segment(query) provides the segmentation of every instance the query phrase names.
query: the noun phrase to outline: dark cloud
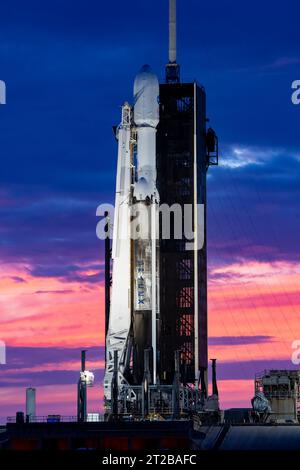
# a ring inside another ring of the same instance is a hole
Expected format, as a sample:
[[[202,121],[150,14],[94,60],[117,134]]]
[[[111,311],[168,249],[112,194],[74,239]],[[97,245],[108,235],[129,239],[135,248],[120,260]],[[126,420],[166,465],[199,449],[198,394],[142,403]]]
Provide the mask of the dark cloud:
[[[1,371],[2,375],[0,387],[16,386],[25,387],[32,386],[72,384],[76,385],[80,368],[81,350],[77,348],[49,347],[7,347],[6,365],[1,365]],[[89,361],[99,361],[104,359],[104,347],[87,347],[87,367],[89,367]],[[60,363],[74,361],[78,362],[78,371],[62,370],[55,370],[55,364],[59,367]],[[101,383],[103,376],[103,370],[93,370],[97,383]],[[44,370],[45,364],[53,364],[53,370]],[[30,368],[35,370],[30,371]]]
[[[16,381],[13,379],[17,379],[17,385],[20,387],[36,387],[48,385],[61,385],[72,384],[76,387],[78,380],[80,369],[78,369],[78,372],[74,371],[64,370],[66,371],[58,370],[37,372],[35,371],[29,374],[27,373],[23,373],[19,370],[17,374],[10,376],[6,376],[1,382],[1,386],[6,387],[16,386]],[[95,384],[97,378],[97,384],[100,383],[103,377],[103,370],[94,369],[93,372],[95,376]]]
[[[208,244],[211,266],[236,262],[243,258],[248,260],[272,262],[277,261],[290,261],[294,262],[300,259],[298,247],[298,235],[300,227],[300,208],[298,203],[300,195],[300,167],[299,150],[294,149],[291,154],[287,151],[278,151],[266,148],[249,150],[254,162],[238,167],[231,167],[221,166],[211,170],[211,176],[208,183]],[[234,161],[235,156],[232,146],[230,160]],[[261,159],[265,150],[265,162]],[[236,161],[241,161],[241,157],[236,157]],[[259,164],[254,163],[256,156]]]
[[[26,280],[19,276],[11,276],[10,279],[17,283],[26,283]]]
[[[220,360],[217,367],[218,369],[218,380],[253,380],[253,384],[256,375],[261,373],[266,370],[272,369],[283,370],[299,370],[299,366],[294,366],[290,360],[270,360],[262,359],[264,360],[239,361],[232,363],[225,363]]]
[[[69,294],[75,291],[71,290],[72,289],[66,289],[64,290],[40,290],[35,292],[35,294],[65,294]]]
[[[94,274],[87,274],[81,272],[83,271],[87,271],[91,269],[94,271],[97,267],[96,265],[88,266],[81,267],[77,265],[68,265],[64,266],[52,265],[37,265],[29,269],[31,276],[36,277],[56,277],[66,282],[93,283],[100,283],[103,279],[103,272],[99,270]]]
[[[213,346],[214,345],[220,346],[237,345],[244,345],[251,344],[264,343],[271,342],[274,338],[271,336],[257,335],[255,336],[232,336],[210,337],[209,340],[209,345]]]
[[[35,347],[8,347],[7,352],[7,364],[1,366],[2,373],[1,386],[16,386],[14,379],[19,379],[18,386],[33,386],[57,384],[76,384],[78,377],[78,372],[55,370],[55,364],[58,364],[70,361],[78,361],[78,371],[80,370],[80,348],[69,348],[49,347],[45,348]],[[244,360],[232,362],[223,362],[220,357],[217,368],[219,380],[254,380],[256,374],[268,369],[298,369],[288,360],[265,359],[257,360]],[[250,344],[272,341],[272,337],[266,336],[260,336],[246,337],[233,337],[211,338],[210,344],[229,346],[231,345]],[[89,361],[98,361],[104,359],[104,347],[92,347],[87,349],[87,367],[89,367]],[[96,370],[97,382],[100,383],[103,377],[103,370]],[[43,370],[44,365],[50,363],[54,364],[54,370],[50,371]],[[27,371],[28,367],[36,369],[31,372]],[[25,368],[26,372],[22,372]]]
[[[7,366],[2,366],[8,369],[17,367],[19,368],[41,366],[45,363],[51,363],[74,360],[78,360],[78,364],[80,364],[80,356],[81,350],[77,348],[51,347],[17,347],[7,346]],[[104,352],[104,347],[87,347],[87,359],[92,361],[102,359]]]
[[[4,262],[24,262],[22,263],[45,265],[49,264],[54,266],[69,265],[73,263],[93,263],[102,259],[103,243],[96,238],[96,226],[99,219],[95,216],[97,206],[100,201],[89,201],[73,198],[68,201],[61,198],[54,200],[52,196],[48,199],[45,193],[39,202],[31,199],[19,202],[17,197],[14,205],[0,207],[1,222],[0,227],[0,259]]]

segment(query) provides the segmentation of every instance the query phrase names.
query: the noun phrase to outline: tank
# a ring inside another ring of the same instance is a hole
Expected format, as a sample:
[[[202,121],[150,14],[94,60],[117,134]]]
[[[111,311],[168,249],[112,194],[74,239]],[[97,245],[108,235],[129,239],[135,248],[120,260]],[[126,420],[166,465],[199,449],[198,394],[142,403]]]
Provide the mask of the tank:
[[[30,387],[26,389],[26,419],[30,421],[31,421],[35,418],[36,414],[36,389]]]

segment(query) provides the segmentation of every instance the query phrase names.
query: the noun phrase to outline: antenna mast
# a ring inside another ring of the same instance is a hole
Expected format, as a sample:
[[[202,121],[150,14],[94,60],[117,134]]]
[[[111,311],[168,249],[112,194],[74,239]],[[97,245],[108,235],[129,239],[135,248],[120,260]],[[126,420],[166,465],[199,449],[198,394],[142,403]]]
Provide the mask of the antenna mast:
[[[177,57],[177,39],[176,4],[176,0],[169,0],[169,62],[166,67],[166,83],[179,83],[180,79],[180,66],[176,63]]]
[[[169,0],[169,63],[176,63],[177,48],[176,41],[176,0]]]

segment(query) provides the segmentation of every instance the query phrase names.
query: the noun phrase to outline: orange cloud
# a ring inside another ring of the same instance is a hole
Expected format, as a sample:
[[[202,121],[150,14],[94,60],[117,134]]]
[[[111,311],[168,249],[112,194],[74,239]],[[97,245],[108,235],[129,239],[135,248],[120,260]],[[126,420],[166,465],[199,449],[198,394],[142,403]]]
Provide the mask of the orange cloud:
[[[27,346],[42,346],[55,345],[75,347],[99,345],[104,343],[104,291],[103,286],[94,284],[90,287],[83,286],[76,282],[64,282],[56,278],[36,278],[31,276],[25,266],[14,267],[10,266],[6,269],[2,266],[0,273],[0,313],[1,339],[10,345]],[[13,280],[14,276],[22,278],[26,282],[17,282]]]
[[[300,266],[295,263],[280,262],[272,263],[248,263],[244,262],[214,269],[211,274],[212,278],[209,287],[209,335],[214,336],[255,336],[259,335],[273,337],[272,341],[236,346],[211,346],[211,353],[223,360],[290,359],[291,355],[291,343],[296,339],[300,338]]]
[[[210,357],[217,357],[223,362],[232,363],[235,368],[244,361],[282,359],[289,360],[292,352],[291,343],[300,337],[300,266],[289,262],[263,263],[242,261],[228,266],[212,269],[209,287],[209,333],[210,337],[269,336],[269,340],[246,344],[223,344],[211,345],[209,350]],[[82,285],[78,282],[69,282],[56,278],[32,277],[27,265],[0,266],[0,339],[13,346],[49,346],[82,347],[100,346],[104,344],[104,289],[102,284]],[[253,380],[226,380],[219,383],[222,406],[236,406],[248,404],[253,392]],[[69,414],[76,400],[76,383],[74,387],[61,385],[57,388],[50,386],[39,387],[40,400],[46,411],[46,403],[51,403]],[[0,407],[4,400],[16,403],[23,401],[23,391],[17,388],[17,378],[12,378],[16,383],[16,388],[0,391]],[[78,370],[78,364],[70,363],[46,364],[43,370]],[[95,397],[95,406],[101,407],[102,391],[94,389],[91,393],[91,397]],[[94,275],[97,270],[90,267],[86,270],[83,265],[82,272],[86,275]],[[103,361],[97,361],[91,368],[103,367]]]

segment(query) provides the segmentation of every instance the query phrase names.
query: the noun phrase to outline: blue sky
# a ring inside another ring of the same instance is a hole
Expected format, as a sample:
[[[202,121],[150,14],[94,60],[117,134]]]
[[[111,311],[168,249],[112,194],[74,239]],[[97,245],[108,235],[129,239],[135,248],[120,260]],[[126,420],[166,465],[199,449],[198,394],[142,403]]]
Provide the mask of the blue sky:
[[[0,108],[2,169],[0,175],[0,182],[13,196],[17,206],[13,215],[11,209],[7,226],[14,230],[21,223],[26,232],[21,235],[33,237],[32,229],[36,224],[35,233],[41,230],[47,216],[47,230],[58,229],[52,223],[54,216],[65,216],[66,230],[73,230],[75,219],[83,221],[88,212],[94,216],[94,203],[113,198],[116,149],[111,131],[112,125],[119,122],[120,107],[124,100],[132,100],[132,85],[135,73],[144,62],[149,62],[162,79],[167,55],[167,1],[140,2],[132,1],[129,5],[118,1],[109,3],[68,1],[23,2],[14,0],[1,6],[0,31],[0,78],[7,82],[7,105]],[[182,68],[182,78],[188,80],[196,79],[206,87],[208,98],[208,115],[219,136],[222,154],[226,159],[234,146],[250,149],[254,162],[258,152],[263,165],[262,172],[273,174],[265,191],[276,189],[276,172],[288,174],[280,185],[288,184],[293,203],[297,188],[291,187],[290,182],[299,170],[298,163],[294,156],[299,154],[299,108],[291,104],[291,82],[298,78],[300,66],[298,14],[300,5],[295,1],[289,2],[289,8],[264,2],[253,1],[247,5],[236,1],[217,1],[212,4],[190,0],[186,3],[178,0],[178,59]],[[247,179],[254,167],[246,165],[238,171]],[[223,178],[222,171],[217,170],[211,179]],[[20,244],[10,239],[13,249]],[[49,238],[42,232],[40,237],[49,242]],[[92,240],[87,236],[83,243],[88,243]],[[87,228],[93,221],[87,219]],[[250,194],[252,181],[248,181]],[[54,246],[59,249],[59,241]],[[68,219],[73,215],[74,222]]]

